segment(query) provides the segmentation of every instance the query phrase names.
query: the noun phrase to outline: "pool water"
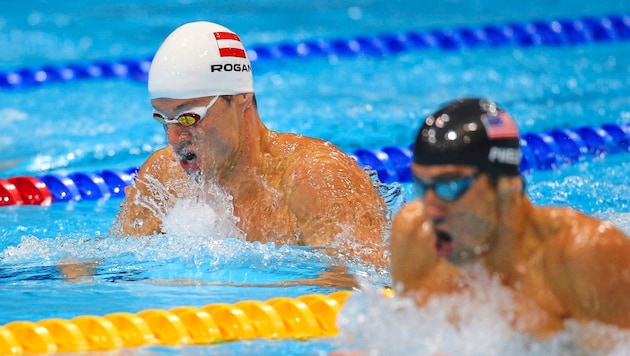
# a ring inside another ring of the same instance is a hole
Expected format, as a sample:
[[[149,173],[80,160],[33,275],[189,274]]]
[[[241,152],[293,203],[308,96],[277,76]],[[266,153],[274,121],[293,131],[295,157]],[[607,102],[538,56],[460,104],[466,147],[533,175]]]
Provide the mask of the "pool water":
[[[522,133],[630,122],[630,41],[607,41],[565,46],[429,49],[381,55],[287,57],[254,61],[253,65],[260,116],[270,129],[300,133],[329,140],[349,153],[357,149],[410,145],[423,116],[452,98],[470,95],[491,97],[513,115]],[[188,208],[170,215],[173,233],[139,239],[115,239],[109,235],[121,198],[35,206],[0,207],[0,325],[16,320],[39,320],[52,317],[71,318],[75,316],[215,303],[332,292],[338,289],[313,286],[250,286],[314,277],[340,261],[308,248],[247,243],[231,235],[229,214],[210,206],[189,201]],[[447,28],[480,26],[627,13],[625,0],[590,3],[531,1],[527,2],[482,0],[416,1],[242,1],[238,3],[188,0],[176,2],[84,1],[42,1],[6,3],[0,17],[0,72],[52,65],[78,64],[150,57],[167,34],[183,22],[203,19],[219,22],[236,31],[248,48],[320,39],[327,40]],[[101,78],[48,83],[22,88],[0,87],[0,177],[137,168],[153,150],[166,145],[162,127],[154,123],[144,80]],[[586,352],[579,335],[588,332],[616,337],[616,331],[596,326],[570,326],[570,331],[547,343],[535,343],[511,332],[500,320],[495,309],[481,309],[462,330],[454,330],[440,315],[441,300],[432,312],[415,311],[403,301],[385,299],[373,290],[389,282],[389,274],[347,261],[350,271],[363,280],[365,292],[350,299],[340,318],[340,338],[302,342],[245,342],[194,348],[190,351],[241,354],[322,354],[337,348],[370,348],[384,354],[428,354],[439,350],[462,354],[513,354]],[[555,170],[538,170],[526,175],[528,193],[536,204],[570,206],[610,221],[630,233],[630,197],[628,152],[591,158]],[[56,266],[62,261],[97,261],[95,275],[73,282],[64,281]],[[408,184],[402,183],[404,195],[390,204],[393,210],[414,196]],[[210,212],[218,215],[217,225],[209,226],[201,217]],[[177,349],[162,347],[149,350],[158,354],[178,353]],[[208,285],[172,284],[182,280],[203,281]],[[489,280],[487,291],[503,292]]]

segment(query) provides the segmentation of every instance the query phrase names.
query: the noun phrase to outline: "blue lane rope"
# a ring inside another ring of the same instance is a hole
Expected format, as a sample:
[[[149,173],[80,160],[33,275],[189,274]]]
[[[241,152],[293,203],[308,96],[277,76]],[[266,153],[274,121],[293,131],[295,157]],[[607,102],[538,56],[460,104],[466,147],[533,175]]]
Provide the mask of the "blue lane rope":
[[[395,55],[404,52],[418,50],[444,50],[451,51],[480,48],[494,48],[510,46],[522,47],[575,45],[616,41],[625,41],[630,39],[630,15],[622,14],[615,14],[597,17],[592,16],[573,19],[559,19],[548,21],[541,20],[522,23],[494,24],[477,27],[463,27],[383,34],[372,36],[360,36],[348,39],[312,40],[295,43],[281,43],[273,45],[254,45],[247,51],[252,62],[267,60],[288,59],[328,56],[346,57]],[[54,65],[0,72],[0,90],[23,89],[50,83],[66,82],[77,79],[114,78],[122,78],[146,81],[152,57],[145,58],[95,62],[86,64]]]
[[[630,124],[605,124],[597,127],[580,127],[572,129],[555,129],[547,132],[523,134],[520,139],[523,155],[521,163],[521,171],[526,174],[538,170],[551,170],[566,166],[589,158],[630,151]],[[126,170],[106,170],[94,173],[74,173],[66,175],[48,174],[34,178],[40,180],[50,192],[53,202],[64,202],[84,200],[90,200],[113,197],[123,197],[125,187],[132,183],[138,169],[133,167]],[[403,183],[412,181],[410,168],[412,156],[412,146],[390,146],[377,149],[359,149],[349,153],[363,167],[368,167],[376,171],[381,181],[386,183],[397,182]]]
[[[555,129],[548,132],[522,134],[520,140],[522,153],[521,172],[528,173],[535,171],[557,169],[589,158],[630,151],[630,124],[605,124],[597,127],[581,127],[573,129]],[[412,178],[410,168],[412,156],[412,146],[406,147],[386,147],[379,149],[359,149],[350,154],[355,157],[361,166],[368,166],[377,171],[379,178],[384,182],[410,182]]]

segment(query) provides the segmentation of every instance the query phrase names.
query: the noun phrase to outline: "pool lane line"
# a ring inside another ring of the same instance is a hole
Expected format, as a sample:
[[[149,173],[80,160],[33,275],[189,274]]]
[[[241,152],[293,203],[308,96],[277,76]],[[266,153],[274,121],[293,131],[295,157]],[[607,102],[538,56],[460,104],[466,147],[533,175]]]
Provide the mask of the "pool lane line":
[[[169,310],[157,309],[143,310],[137,313],[123,312],[110,313],[104,316],[82,315],[71,319],[51,318],[38,321],[18,320],[0,326],[0,354],[9,355],[70,353],[111,350],[134,347],[159,346],[211,345],[224,342],[250,340],[261,338],[277,340],[289,338],[303,340],[338,336],[336,318],[346,300],[353,293],[349,291],[337,291],[328,295],[318,294],[307,294],[295,298],[283,297],[272,298],[266,301],[246,300],[233,304],[223,303],[209,304],[201,307],[185,306],[176,307]],[[383,289],[384,297],[393,297],[393,290]]]
[[[247,51],[251,62],[285,60],[318,57],[379,57],[399,54],[410,51],[427,50],[459,51],[469,49],[510,47],[573,46],[594,43],[605,43],[630,40],[630,14],[612,14],[601,16],[590,16],[574,18],[560,18],[553,20],[537,20],[521,23],[489,24],[478,26],[457,27],[372,35],[361,35],[351,38],[316,39],[299,42],[285,42],[267,45],[253,45]],[[122,78],[141,81],[146,81],[153,56],[146,57],[63,65],[52,64],[34,68],[24,68],[0,72],[0,90],[14,90],[35,87],[50,83],[59,83],[82,79],[99,79]]]
[[[570,129],[554,129],[548,132],[523,134],[520,139],[522,155],[520,169],[525,174],[543,170],[554,170],[591,158],[600,158],[610,154],[624,153],[630,151],[630,124],[606,124],[599,126],[587,126]],[[124,189],[133,182],[138,169],[134,167],[124,170],[105,169],[99,172],[86,173],[78,172],[66,175],[51,173],[36,177],[26,176],[18,176],[5,179],[0,178],[0,206],[19,205],[48,205],[52,203],[125,197]],[[412,181],[410,168],[412,157],[412,146],[388,146],[377,149],[359,149],[349,153],[363,167],[376,171],[381,182],[388,183],[396,182],[403,183]]]

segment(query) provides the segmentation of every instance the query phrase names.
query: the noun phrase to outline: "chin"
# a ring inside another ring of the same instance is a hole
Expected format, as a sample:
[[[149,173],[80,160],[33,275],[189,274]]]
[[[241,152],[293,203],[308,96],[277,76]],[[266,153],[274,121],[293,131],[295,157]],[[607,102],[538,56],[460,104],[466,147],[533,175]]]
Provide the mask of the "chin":
[[[470,249],[453,249],[450,254],[444,257],[451,263],[458,266],[462,266],[470,264],[476,261],[479,257]]]

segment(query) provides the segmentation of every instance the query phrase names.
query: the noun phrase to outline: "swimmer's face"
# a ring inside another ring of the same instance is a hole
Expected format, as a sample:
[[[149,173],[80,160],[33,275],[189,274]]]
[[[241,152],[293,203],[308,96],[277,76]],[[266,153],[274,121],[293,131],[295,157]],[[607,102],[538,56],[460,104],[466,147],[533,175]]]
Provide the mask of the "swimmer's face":
[[[423,202],[425,215],[433,224],[436,235],[436,248],[438,253],[454,264],[464,264],[476,259],[495,244],[497,221],[497,200],[496,190],[490,183],[487,175],[479,173],[477,167],[458,165],[433,165],[429,166],[413,164],[412,171],[415,179],[428,187],[451,181],[458,182],[470,178],[475,180],[468,187],[457,199],[450,201],[440,198],[434,189],[426,189],[423,197],[419,197]]]
[[[164,124],[164,128],[168,142],[172,147],[182,168],[189,174],[201,174],[208,177],[216,177],[225,167],[229,167],[232,157],[240,145],[239,136],[242,120],[235,109],[232,100],[221,97],[207,111],[202,119],[192,126],[187,126],[176,123]],[[175,117],[195,108],[206,107],[215,97],[205,97],[190,99],[171,99],[165,98],[153,99],[152,103],[156,111],[169,118]]]

